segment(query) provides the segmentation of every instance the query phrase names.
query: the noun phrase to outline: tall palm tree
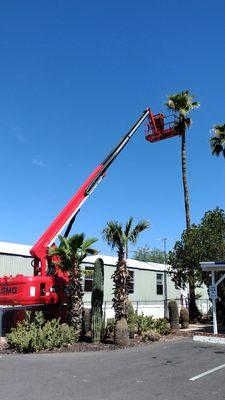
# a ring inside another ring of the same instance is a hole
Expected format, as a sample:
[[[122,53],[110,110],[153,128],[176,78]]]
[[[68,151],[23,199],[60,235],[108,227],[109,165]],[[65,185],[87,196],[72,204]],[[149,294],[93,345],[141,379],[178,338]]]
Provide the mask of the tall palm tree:
[[[84,232],[80,234],[76,234],[68,238],[63,237],[59,235],[60,244],[58,247],[49,249],[49,256],[58,256],[59,260],[55,262],[62,270],[68,272],[69,276],[68,294],[67,313],[67,322],[71,325],[81,334],[82,328],[83,295],[82,273],[81,268],[81,264],[84,259],[87,255],[94,255],[98,253],[96,250],[91,247],[97,240],[96,238],[85,238]]]
[[[225,124],[221,125],[215,125],[213,128],[213,135],[210,140],[211,150],[212,148],[212,154],[218,156],[219,156],[221,152],[225,158]]]
[[[186,228],[189,229],[191,225],[190,214],[189,194],[187,182],[187,173],[186,150],[186,129],[189,128],[192,122],[188,114],[195,108],[199,107],[200,103],[193,100],[195,96],[190,94],[188,90],[168,96],[168,100],[165,104],[168,109],[174,111],[177,118],[175,129],[177,129],[180,134],[181,138],[181,152],[182,174],[183,186],[184,194],[185,210],[186,224]]]
[[[192,110],[200,106],[199,102],[193,100],[195,96],[190,94],[188,90],[186,90],[179,93],[173,94],[168,96],[168,100],[165,104],[168,109],[175,112],[176,117],[176,121],[175,129],[180,133],[181,139],[181,153],[182,175],[185,209],[186,227],[187,231],[191,227],[190,208],[189,194],[187,180],[187,173],[186,150],[186,131],[190,126],[192,122],[190,117],[188,115]],[[189,284],[190,300],[189,307],[190,317],[194,319],[197,311],[195,297],[195,287],[191,284]]]
[[[103,237],[113,250],[116,247],[118,255],[116,270],[113,275],[114,289],[113,305],[115,312],[116,325],[115,334],[115,340],[117,344],[126,345],[128,342],[127,311],[128,293],[128,286],[130,278],[129,273],[127,269],[126,258],[128,255],[128,242],[135,244],[140,233],[141,232],[149,227],[148,221],[141,220],[133,229],[132,226],[133,218],[130,218],[127,222],[123,230],[122,224],[116,221],[109,221],[103,231]],[[122,329],[123,334],[120,333]]]

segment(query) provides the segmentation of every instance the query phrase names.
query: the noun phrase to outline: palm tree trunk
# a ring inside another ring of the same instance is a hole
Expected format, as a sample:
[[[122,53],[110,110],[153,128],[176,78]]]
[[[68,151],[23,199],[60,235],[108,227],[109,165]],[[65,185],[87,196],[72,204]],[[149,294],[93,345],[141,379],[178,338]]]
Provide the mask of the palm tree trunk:
[[[186,223],[186,230],[190,229],[191,225],[190,212],[190,207],[189,194],[187,180],[187,172],[186,151],[186,133],[184,128],[183,134],[181,136],[181,151],[182,173],[183,186],[184,194],[185,211]],[[194,320],[197,316],[198,310],[196,304],[195,287],[194,285],[190,283],[192,272],[191,270],[190,272],[189,287],[189,311],[190,319]]]
[[[121,250],[119,251],[118,252],[118,260],[116,270],[112,277],[113,277],[114,287],[114,292],[113,305],[115,312],[115,316],[116,320],[118,320],[124,317],[127,318],[127,305],[128,299],[127,280],[129,276],[129,274],[127,270],[127,267],[125,257],[125,252]]]
[[[187,231],[189,229],[191,225],[190,216],[190,211],[189,194],[187,180],[187,171],[186,152],[186,135],[185,128],[181,136],[181,153],[182,171],[182,175],[183,185],[184,195],[185,211],[186,223],[186,227]]]
[[[82,285],[80,281],[80,271],[78,266],[75,266],[73,271],[70,272],[69,287],[68,310],[67,318],[69,325],[72,325],[78,333],[80,337],[81,336],[82,330],[82,323],[83,301],[83,290]]]
[[[128,303],[128,299],[127,280],[129,275],[127,269],[126,260],[125,258],[126,250],[124,251],[121,249],[118,253],[118,260],[116,270],[113,275],[114,287],[114,292],[113,305],[115,312],[116,326],[115,324],[114,339],[115,343],[122,346],[127,346],[129,343],[129,334],[127,320],[128,309],[127,305]]]
[[[128,241],[127,239],[126,248],[126,253],[125,256],[127,260],[128,257]]]
[[[189,317],[191,321],[195,321],[199,314],[199,313],[198,309],[196,305],[195,287],[195,286],[190,283],[189,284]]]

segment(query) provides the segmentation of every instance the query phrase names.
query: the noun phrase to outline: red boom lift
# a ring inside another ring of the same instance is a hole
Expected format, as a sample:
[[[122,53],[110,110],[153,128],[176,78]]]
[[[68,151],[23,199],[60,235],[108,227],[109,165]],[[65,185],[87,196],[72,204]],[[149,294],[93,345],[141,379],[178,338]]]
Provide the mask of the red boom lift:
[[[88,178],[78,190],[74,196],[55,219],[34,245],[30,252],[33,257],[34,276],[26,276],[22,275],[12,276],[7,276],[0,278],[0,305],[38,305],[61,304],[66,301],[66,296],[65,289],[68,282],[68,275],[64,273],[57,267],[53,267],[53,263],[48,254],[48,248],[53,245],[55,240],[60,233],[66,228],[64,236],[67,237],[71,229],[76,216],[81,207],[105,175],[106,171],[128,142],[136,131],[146,118],[148,119],[148,131],[146,137],[147,141],[154,142],[175,136],[179,134],[175,128],[175,121],[168,123],[165,122],[166,117],[162,114],[153,115],[148,107],[141,116],[125,136],[120,141],[116,147],[111,151],[102,163],[98,165]]]

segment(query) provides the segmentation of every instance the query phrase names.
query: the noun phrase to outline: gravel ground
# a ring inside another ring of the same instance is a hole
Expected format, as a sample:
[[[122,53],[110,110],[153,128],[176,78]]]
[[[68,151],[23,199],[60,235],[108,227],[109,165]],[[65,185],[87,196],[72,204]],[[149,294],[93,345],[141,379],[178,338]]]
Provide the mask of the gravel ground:
[[[86,342],[79,342],[72,345],[65,347],[59,348],[55,348],[51,350],[43,350],[39,353],[53,353],[76,352],[83,352],[104,351],[121,350],[127,347],[122,346],[118,346],[111,342],[105,343],[101,342],[97,344]],[[170,334],[166,336],[161,336],[160,342],[164,342],[182,339],[184,337],[191,336],[194,334],[184,332],[186,333]],[[8,348],[7,343],[5,338],[0,338],[0,354],[15,354],[14,350]],[[130,340],[130,345],[126,348],[142,347],[151,344],[151,342],[142,342],[139,336],[134,339]]]
[[[100,343],[96,344],[88,342],[79,342],[74,344],[67,347],[63,347],[58,349],[56,348],[52,350],[44,350],[40,353],[54,353],[75,352],[79,352],[108,351],[124,349],[125,348],[117,345],[112,342],[104,343]],[[196,334],[201,335],[214,336],[214,334],[209,332],[213,330],[211,325],[204,325],[196,324],[194,325],[190,325],[188,329],[182,329],[178,332],[170,334],[165,336],[161,336],[160,342],[164,342],[178,340],[184,337],[191,337]],[[8,348],[6,340],[3,336],[0,339],[0,354],[15,354],[15,351]],[[129,348],[136,347],[140,347],[144,346],[149,345],[149,341],[148,343],[142,342],[140,337],[136,336],[134,339],[130,340]],[[223,337],[225,337],[224,333],[219,334],[215,336]]]

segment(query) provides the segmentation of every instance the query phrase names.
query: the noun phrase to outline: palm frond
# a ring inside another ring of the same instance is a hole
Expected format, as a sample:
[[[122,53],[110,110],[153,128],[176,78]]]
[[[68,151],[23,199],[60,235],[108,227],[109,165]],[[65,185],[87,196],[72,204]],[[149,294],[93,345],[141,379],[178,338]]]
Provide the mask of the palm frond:
[[[223,141],[225,141],[225,124],[221,125],[215,125],[213,128],[214,135],[218,137]]]
[[[188,90],[187,90],[182,91],[182,92],[174,94],[168,96],[168,99],[165,105],[168,109],[173,111],[181,116],[185,116],[186,115],[194,109],[200,106],[200,103],[196,101],[193,101],[195,95],[191,95]],[[187,125],[188,126],[191,124]]]
[[[102,234],[104,239],[107,243],[107,244],[111,246],[112,249],[116,247],[121,244],[122,234],[122,225],[116,221],[112,221],[114,220],[107,222],[107,226],[103,229]]]
[[[58,247],[54,247],[49,249],[49,254],[51,257],[55,256],[59,257],[59,260],[53,261],[55,264],[59,265],[62,270],[70,272],[74,269],[75,265],[79,266],[85,257],[89,254],[97,254],[97,251],[90,246],[98,240],[95,238],[87,238],[85,241],[85,233],[75,234],[69,238],[65,238],[61,236],[59,236],[60,245]]]
[[[190,126],[192,122],[191,118],[187,117],[185,118],[184,119],[184,123],[186,127],[189,127]]]
[[[50,247],[48,250],[48,254],[51,256],[59,255],[58,254],[58,248],[56,247],[57,248],[53,247],[55,248]]]
[[[196,101],[194,102],[192,102],[192,108],[199,108],[200,107],[200,103]]]
[[[126,224],[124,234],[125,232],[125,234],[128,238],[130,230],[132,225],[133,219],[133,217],[130,217]]]
[[[83,250],[88,251],[88,248],[98,241],[98,239],[96,238],[89,238],[83,242],[81,246],[80,246]]]
[[[146,220],[141,220],[134,228],[130,233],[129,238],[130,242],[133,244],[135,244],[137,240],[139,233],[150,227],[150,223]]]
[[[76,252],[78,248],[80,248],[83,244],[85,240],[85,234],[83,233],[79,234],[76,234],[70,237],[68,240],[69,245],[74,252]]]
[[[88,254],[86,255],[97,255],[99,253],[96,249],[90,248],[88,248],[84,251]]]
[[[212,150],[212,154],[218,156],[222,153],[225,158],[225,124],[221,125],[214,125],[213,129],[212,130],[214,134],[210,139],[210,145]]]
[[[60,235],[59,234],[58,238],[60,242],[59,247],[66,249],[69,249],[70,245],[69,247],[69,243],[66,239],[66,238]]]
[[[107,222],[107,226],[103,229],[102,234],[105,241],[110,245],[112,249],[117,248],[119,254],[128,253],[128,242],[135,244],[139,233],[145,229],[147,229],[150,225],[148,221],[142,220],[136,225],[134,229],[132,229],[133,217],[130,217],[125,226],[125,229],[122,228],[122,224],[115,221],[111,221]]]
[[[215,137],[214,137],[210,139],[210,142],[213,156],[214,155],[219,156],[222,151],[223,151],[223,147],[221,143],[219,138]]]

